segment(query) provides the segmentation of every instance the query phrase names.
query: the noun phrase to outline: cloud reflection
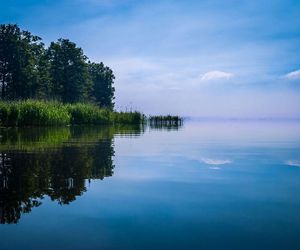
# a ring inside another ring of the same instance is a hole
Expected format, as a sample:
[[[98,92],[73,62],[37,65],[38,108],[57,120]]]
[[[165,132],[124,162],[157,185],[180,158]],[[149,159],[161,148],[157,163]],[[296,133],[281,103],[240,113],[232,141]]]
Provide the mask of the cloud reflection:
[[[288,160],[287,162],[286,160],[286,165],[300,167],[300,160]]]
[[[220,170],[221,168],[220,167],[216,167],[212,166],[213,167],[209,167],[209,169],[216,170]]]
[[[229,160],[227,160],[214,159],[208,158],[201,158],[201,161],[205,163],[205,164],[212,165],[218,165],[229,164],[233,162]]]

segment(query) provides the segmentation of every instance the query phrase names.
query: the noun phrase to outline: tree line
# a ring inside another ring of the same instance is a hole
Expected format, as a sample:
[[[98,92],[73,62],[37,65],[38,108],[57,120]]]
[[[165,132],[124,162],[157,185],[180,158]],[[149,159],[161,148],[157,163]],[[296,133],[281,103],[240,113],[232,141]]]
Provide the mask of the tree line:
[[[51,42],[48,47],[43,43],[41,38],[32,34],[28,31],[21,30],[19,26],[15,24],[0,24],[0,96],[2,100],[21,100],[30,98],[34,99],[57,100],[65,103],[86,102],[94,102],[100,106],[112,109],[114,105],[114,89],[113,85],[115,77],[112,70],[101,62],[97,63],[89,61],[83,50],[74,43],[68,39],[59,39],[55,42]]]

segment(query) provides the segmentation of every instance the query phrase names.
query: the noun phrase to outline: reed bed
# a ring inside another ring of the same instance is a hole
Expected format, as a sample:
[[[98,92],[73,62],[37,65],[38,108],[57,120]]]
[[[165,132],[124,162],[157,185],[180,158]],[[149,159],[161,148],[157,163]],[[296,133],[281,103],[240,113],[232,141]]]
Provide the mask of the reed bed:
[[[49,126],[72,125],[91,125],[114,124],[138,124],[143,122],[145,118],[143,114],[139,112],[117,112],[101,108],[93,104],[87,103],[64,104],[54,101],[24,100],[26,101],[0,101],[0,126],[8,127],[27,126]]]
[[[68,111],[66,106],[58,102],[47,102],[32,100],[25,101],[14,101],[8,102],[0,101],[0,122],[1,126],[27,126],[34,125],[32,126],[55,125],[65,125],[69,124],[71,116]]]
[[[39,126],[52,126],[75,125],[95,125],[118,124],[124,125],[141,124],[147,123],[151,126],[181,126],[184,120],[178,116],[166,115],[168,116],[151,116],[147,117],[138,111],[122,112],[124,111],[118,112],[103,108],[101,108],[94,104],[88,103],[65,104],[55,101],[48,101],[34,100],[28,99],[30,100],[18,101],[0,101],[0,126],[5,127]]]

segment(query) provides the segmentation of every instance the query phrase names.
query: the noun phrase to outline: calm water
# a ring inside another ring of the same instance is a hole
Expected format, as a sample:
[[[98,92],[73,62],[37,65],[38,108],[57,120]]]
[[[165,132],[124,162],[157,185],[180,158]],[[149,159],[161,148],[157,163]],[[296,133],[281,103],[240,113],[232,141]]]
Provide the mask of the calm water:
[[[105,127],[45,129],[32,128],[0,130],[0,249],[300,249],[300,122],[213,122],[203,121],[198,123],[194,122],[186,122],[184,126],[179,128],[121,127]]]

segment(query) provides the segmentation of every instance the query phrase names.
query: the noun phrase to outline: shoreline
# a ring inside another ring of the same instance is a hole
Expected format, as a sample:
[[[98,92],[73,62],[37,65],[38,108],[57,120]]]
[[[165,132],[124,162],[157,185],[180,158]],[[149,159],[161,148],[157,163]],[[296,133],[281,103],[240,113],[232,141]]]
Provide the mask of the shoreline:
[[[37,127],[58,126],[92,125],[129,125],[149,123],[150,125],[167,126],[181,126],[183,122],[183,117],[167,115],[163,116],[146,116],[142,113],[138,111],[120,112],[106,108],[102,108],[92,103],[64,103],[56,101],[51,101],[28,99],[29,100],[17,101],[0,101],[0,127],[6,128],[11,127],[22,127],[33,126]]]

